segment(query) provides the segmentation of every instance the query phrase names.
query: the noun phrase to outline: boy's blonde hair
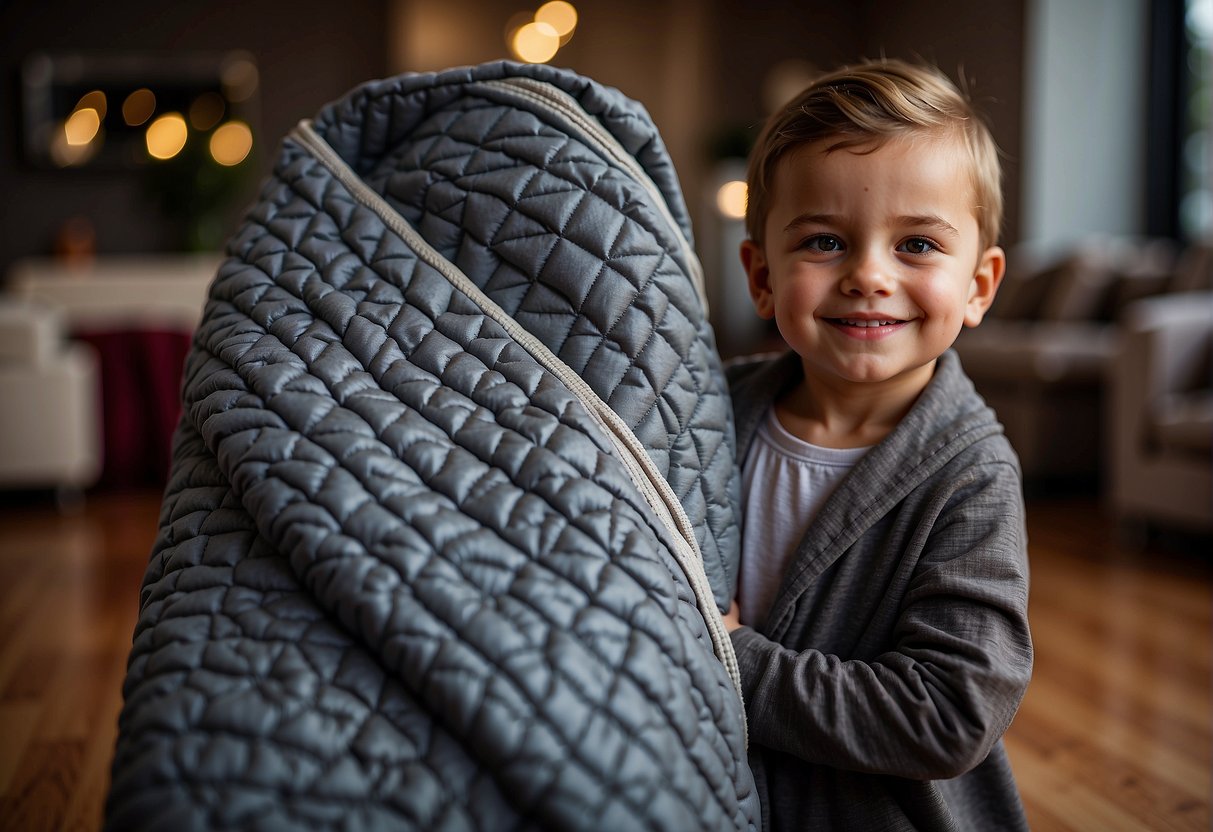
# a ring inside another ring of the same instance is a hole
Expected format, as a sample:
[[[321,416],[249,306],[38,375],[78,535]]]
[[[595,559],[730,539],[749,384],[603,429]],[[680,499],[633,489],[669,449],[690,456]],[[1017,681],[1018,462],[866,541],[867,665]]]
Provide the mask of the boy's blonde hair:
[[[989,130],[968,97],[937,68],[891,59],[881,59],[843,67],[821,77],[768,119],[750,155],[747,174],[748,198],[745,221],[747,234],[755,243],[763,244],[763,226],[770,208],[772,180],[778,161],[790,150],[825,138],[838,137],[827,152],[914,133],[954,135],[960,139],[970,161],[970,174],[977,203],[975,207],[983,249],[996,243],[1002,219],[1001,169],[996,145]]]

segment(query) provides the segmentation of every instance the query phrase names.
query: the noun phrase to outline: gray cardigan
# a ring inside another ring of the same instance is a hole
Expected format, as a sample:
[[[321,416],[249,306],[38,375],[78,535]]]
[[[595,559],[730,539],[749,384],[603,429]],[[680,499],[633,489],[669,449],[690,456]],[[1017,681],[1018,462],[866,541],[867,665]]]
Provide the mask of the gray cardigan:
[[[933,380],[900,424],[859,462],[824,505],[804,537],[762,631],[743,626],[733,632],[750,726],[750,754],[769,830],[1017,830],[1028,828],[1001,739],[1015,713],[1031,676],[1032,650],[1027,618],[1028,569],[1021,482],[1017,460],[994,415],[976,393],[951,350],[940,358]],[[745,454],[768,405],[800,377],[800,361],[791,353],[775,360],[734,366],[728,370],[737,423],[739,459]]]

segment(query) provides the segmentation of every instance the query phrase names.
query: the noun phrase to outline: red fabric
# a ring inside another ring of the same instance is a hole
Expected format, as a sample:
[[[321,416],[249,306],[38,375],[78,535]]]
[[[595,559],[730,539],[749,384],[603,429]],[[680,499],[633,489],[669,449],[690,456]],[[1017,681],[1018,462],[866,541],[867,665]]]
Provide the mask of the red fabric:
[[[97,488],[163,487],[166,482],[171,458],[171,438],[181,411],[180,390],[182,366],[190,344],[191,335],[178,331],[146,330],[76,332],[74,337],[94,345],[100,358],[103,467]]]

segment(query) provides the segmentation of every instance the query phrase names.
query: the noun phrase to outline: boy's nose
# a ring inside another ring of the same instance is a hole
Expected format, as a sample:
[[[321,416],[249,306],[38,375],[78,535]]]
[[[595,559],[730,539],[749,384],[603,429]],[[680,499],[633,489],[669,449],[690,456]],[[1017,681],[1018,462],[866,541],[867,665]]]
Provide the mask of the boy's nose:
[[[843,276],[840,288],[845,294],[855,297],[864,297],[872,295],[887,295],[892,292],[895,284],[892,266],[876,252],[861,252],[855,254],[849,267]]]

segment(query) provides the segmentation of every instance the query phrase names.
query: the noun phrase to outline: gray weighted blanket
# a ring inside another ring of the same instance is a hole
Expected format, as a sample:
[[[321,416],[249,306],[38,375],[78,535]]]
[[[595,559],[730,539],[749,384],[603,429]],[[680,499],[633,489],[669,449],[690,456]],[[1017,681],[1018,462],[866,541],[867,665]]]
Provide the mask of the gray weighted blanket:
[[[733,653],[717,612],[731,599],[737,559],[737,488],[730,406],[702,299],[702,282],[674,169],[646,112],[618,92],[561,69],[498,63],[368,83],[287,136],[262,194],[230,241],[185,367],[181,420],[157,538],[142,589],[105,815],[111,830],[645,829],[718,830],[758,827],[760,814],[745,757],[745,728]]]

